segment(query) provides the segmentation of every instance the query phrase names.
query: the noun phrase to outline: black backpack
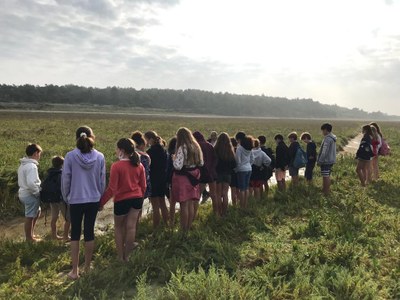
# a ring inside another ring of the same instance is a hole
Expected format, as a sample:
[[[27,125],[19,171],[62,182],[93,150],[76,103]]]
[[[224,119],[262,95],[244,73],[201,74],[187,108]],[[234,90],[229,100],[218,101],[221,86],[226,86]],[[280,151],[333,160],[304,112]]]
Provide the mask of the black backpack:
[[[42,203],[57,203],[63,201],[63,199],[61,191],[61,169],[58,173],[54,171],[50,172],[49,173],[47,177],[41,185],[41,195],[40,195]]]

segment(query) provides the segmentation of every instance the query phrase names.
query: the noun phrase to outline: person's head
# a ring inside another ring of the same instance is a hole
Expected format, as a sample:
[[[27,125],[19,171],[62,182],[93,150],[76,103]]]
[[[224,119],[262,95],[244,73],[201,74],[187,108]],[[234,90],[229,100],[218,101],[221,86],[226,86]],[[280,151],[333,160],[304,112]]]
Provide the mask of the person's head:
[[[238,143],[238,144],[242,144],[241,143],[244,139],[246,136],[246,134],[244,132],[240,131],[241,132],[237,132],[235,136],[235,138]]]
[[[203,162],[203,155],[200,147],[198,143],[194,137],[192,133],[188,128],[183,127],[178,129],[176,136],[177,137],[176,148],[178,149],[181,147],[186,147],[187,151],[187,155],[186,162],[189,165],[200,165],[201,162]]]
[[[218,134],[216,131],[212,131],[210,135],[210,140],[215,142],[216,140],[217,142]]]
[[[52,159],[52,167],[56,169],[62,169],[64,162],[64,158],[61,156],[54,156]]]
[[[282,134],[276,134],[274,138],[274,139],[276,143],[277,144],[278,144],[284,141],[284,138]]]
[[[234,149],[236,149],[238,145],[237,140],[233,137],[230,138],[233,148],[234,146]]]
[[[171,154],[175,154],[176,150],[177,139],[178,138],[174,137],[169,141],[168,146],[168,153]]]
[[[135,143],[137,149],[141,151],[144,151],[146,146],[146,142],[144,138],[143,133],[139,131],[136,131],[132,133],[131,138]]]
[[[266,137],[262,135],[257,137],[259,138],[258,139],[260,143],[260,146],[264,146],[266,143]]]
[[[324,123],[321,127],[322,134],[325,136],[331,133],[333,128],[331,124],[327,123]]]
[[[234,153],[234,149],[230,138],[228,134],[224,132],[222,132],[218,137],[214,148],[218,158],[227,161],[236,159],[235,158]]]
[[[147,131],[144,135],[145,140],[146,140],[148,145],[150,146],[160,144],[161,146],[162,141],[161,137],[154,131]]]
[[[288,138],[290,142],[291,143],[296,142],[298,138],[298,136],[297,132],[291,132],[288,136]]]
[[[258,139],[253,139],[253,145],[255,149],[261,148],[260,147],[260,140]]]
[[[248,150],[252,150],[253,148],[253,138],[251,136],[247,136],[241,141],[241,145],[244,149]]]
[[[87,126],[81,126],[83,127],[79,127],[76,131],[76,138],[77,142],[76,143],[76,147],[83,153],[87,153],[91,152],[94,147],[95,143],[95,137],[91,128]]]
[[[368,135],[368,136],[372,137],[373,133],[372,135],[372,130],[370,125],[364,125],[362,128],[362,132],[364,135]]]
[[[34,144],[29,144],[26,148],[25,153],[27,157],[37,160],[37,161],[40,160],[41,155],[42,151],[42,148],[37,144],[32,143]]]
[[[371,125],[372,136],[374,140],[378,140],[379,138],[379,134],[377,128],[375,126]]]
[[[121,159],[125,158],[129,159],[132,165],[135,166],[139,166],[140,162],[140,158],[138,153],[135,150],[135,144],[133,140],[128,138],[121,138],[117,143],[116,153],[119,159]]]
[[[310,133],[308,132],[303,132],[301,135],[300,139],[302,140],[300,141],[304,141],[302,142],[308,143],[312,141],[312,137]]]
[[[381,130],[380,126],[375,122],[371,122],[370,125],[375,127],[376,128],[378,133],[381,137],[383,136]]]

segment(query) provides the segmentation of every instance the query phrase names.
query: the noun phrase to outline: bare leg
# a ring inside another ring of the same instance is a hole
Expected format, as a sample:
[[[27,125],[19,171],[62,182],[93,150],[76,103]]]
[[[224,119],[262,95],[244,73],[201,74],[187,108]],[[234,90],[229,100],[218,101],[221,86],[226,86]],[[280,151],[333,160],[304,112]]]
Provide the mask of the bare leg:
[[[168,209],[166,205],[166,202],[165,197],[158,197],[159,205],[161,212],[164,224],[166,225],[164,226],[168,226],[168,221],[169,217],[168,213]]]
[[[136,234],[137,228],[137,222],[139,215],[140,210],[135,209],[131,209],[128,214],[126,222],[125,235],[125,243],[124,256],[124,260],[127,261],[128,260],[130,255],[135,247]]]
[[[169,218],[169,222],[171,227],[174,227],[175,223],[175,216],[176,200],[175,202],[171,196],[170,197],[170,203]]]
[[[323,177],[323,193],[326,197],[327,196],[330,194],[330,189],[331,181],[330,177]]]
[[[233,206],[237,206],[238,197],[237,192],[237,188],[235,187],[231,187],[231,197]]]
[[[212,200],[213,208],[214,213],[218,215],[220,210],[220,199],[217,199],[217,193],[216,182],[214,181],[215,182],[208,183],[209,187],[210,196]]]
[[[117,254],[119,260],[122,261],[126,258],[124,256],[125,242],[124,229],[126,225],[126,223],[127,215],[123,216],[118,216],[114,215],[114,227],[115,233],[114,231]]]
[[[51,223],[51,235],[53,240],[58,240],[62,238],[59,235],[58,237],[57,230],[57,222],[58,216],[52,216]]]
[[[32,241],[34,240],[32,232],[33,224],[33,222],[34,218],[28,217],[25,218],[25,223],[24,227],[25,233],[26,241]]]
[[[35,239],[34,231],[38,218],[39,218],[41,213],[40,210],[39,211],[36,217],[34,218],[33,218],[32,222],[31,233],[32,239],[36,240]]]
[[[260,200],[261,200],[262,196],[262,188],[254,188],[254,195],[255,199]]]
[[[356,167],[356,172],[359,178],[360,182],[362,186],[365,186],[365,176],[363,170],[364,170],[364,166],[363,162],[359,161],[358,160],[357,169]]]
[[[189,199],[188,201],[182,202],[180,202],[180,218],[181,228],[184,232],[188,231],[188,227],[189,211],[188,209],[189,205]]]
[[[299,177],[297,176],[292,176],[292,184],[293,186],[297,186],[299,182]]]
[[[68,275],[71,279],[75,279],[79,278],[79,241],[71,241],[71,253],[72,265],[72,269]]]
[[[217,185],[216,183],[216,199],[219,205],[218,204],[219,208],[218,214],[219,213],[221,216],[222,212],[222,185],[223,185],[222,183],[218,183]]]
[[[188,222],[188,230],[191,229],[191,228],[196,216],[197,210],[199,204],[197,200],[189,200],[188,207],[188,217],[189,215]]]
[[[266,198],[268,198],[269,190],[269,184],[268,179],[264,184],[264,189],[263,193],[264,192],[266,196]]]
[[[154,229],[158,227],[160,224],[160,202],[158,197],[151,197],[150,199],[152,207],[153,212],[152,217],[153,215],[153,227]]]
[[[246,208],[246,200],[245,196],[246,192],[241,190],[239,190],[239,200],[240,206],[242,209]]]
[[[94,241],[87,241],[89,242],[85,242],[85,271],[86,273],[90,271],[90,267],[94,250]]]
[[[222,190],[222,197],[221,210],[221,214],[222,216],[226,215],[228,207],[228,196],[229,184],[225,183],[224,182],[221,186]]]
[[[69,234],[71,223],[67,221],[65,221],[64,226],[63,239],[64,241],[68,241],[70,239]]]

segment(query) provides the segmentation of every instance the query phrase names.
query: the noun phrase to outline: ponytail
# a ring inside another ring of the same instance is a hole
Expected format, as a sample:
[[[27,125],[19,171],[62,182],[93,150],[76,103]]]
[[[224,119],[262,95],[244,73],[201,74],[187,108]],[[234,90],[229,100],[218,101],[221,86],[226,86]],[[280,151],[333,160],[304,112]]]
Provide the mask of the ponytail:
[[[117,143],[117,148],[123,150],[128,156],[129,154],[129,159],[132,165],[136,167],[140,165],[140,158],[139,154],[135,151],[135,143],[132,139],[126,138],[121,138]]]
[[[147,140],[148,140],[152,139],[153,140],[155,144],[162,144],[162,138],[159,136],[158,135],[155,131],[147,131],[144,135]]]
[[[81,152],[82,153],[87,153],[91,152],[94,147],[95,143],[94,139],[95,137],[91,128],[87,126],[83,126],[79,128],[78,128],[76,132],[76,137],[77,143],[76,141],[76,146]]]

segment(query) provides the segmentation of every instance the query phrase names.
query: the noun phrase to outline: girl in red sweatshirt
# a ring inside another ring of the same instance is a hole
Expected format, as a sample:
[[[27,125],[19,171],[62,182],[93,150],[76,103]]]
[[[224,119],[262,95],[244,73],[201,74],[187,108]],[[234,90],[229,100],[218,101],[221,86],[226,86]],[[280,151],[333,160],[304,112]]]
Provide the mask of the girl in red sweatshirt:
[[[116,153],[119,160],[111,166],[109,184],[107,189],[100,202],[100,210],[112,198],[114,202],[115,239],[118,257],[122,261],[127,261],[131,252],[138,245],[135,242],[137,221],[143,205],[143,198],[146,191],[146,176],[144,168],[140,162],[140,158],[138,154],[135,150],[135,145],[132,139],[123,138],[118,141],[117,146]]]

